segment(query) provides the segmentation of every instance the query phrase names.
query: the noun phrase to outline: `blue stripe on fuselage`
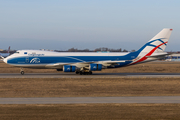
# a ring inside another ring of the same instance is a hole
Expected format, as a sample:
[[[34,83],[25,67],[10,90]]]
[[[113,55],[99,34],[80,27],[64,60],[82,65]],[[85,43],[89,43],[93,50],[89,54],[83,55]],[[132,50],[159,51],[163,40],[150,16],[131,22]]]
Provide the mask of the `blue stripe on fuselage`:
[[[48,56],[42,56],[40,57],[19,57],[8,59],[7,63],[8,62],[9,63],[18,64],[20,62],[21,65],[24,61],[24,63],[29,63],[30,65],[30,61],[34,58],[38,58],[40,59],[40,63],[33,63],[31,64],[41,64],[41,63],[46,64],[61,62],[64,63],[80,62],[85,61],[83,62],[99,61],[103,61],[110,60],[114,61],[121,60],[132,60],[128,58],[130,57],[124,56],[66,56],[68,57],[64,56],[54,56],[56,57]],[[28,58],[28,62],[27,60]]]
[[[110,61],[126,60],[131,60],[135,58],[136,57],[135,54],[137,52],[133,52],[131,53],[130,53],[124,56],[53,56],[55,57],[49,56],[32,57],[19,57],[8,59],[7,63],[10,64],[33,64],[31,65],[36,64],[36,65],[41,64],[45,64],[62,63],[79,63],[83,61],[86,62],[93,62],[104,61],[108,60],[106,61],[112,60]],[[39,58],[40,60],[40,62],[38,63],[30,63],[31,60],[35,58]],[[129,61],[126,63],[122,63],[119,65],[128,65],[126,64],[132,62],[133,61]]]

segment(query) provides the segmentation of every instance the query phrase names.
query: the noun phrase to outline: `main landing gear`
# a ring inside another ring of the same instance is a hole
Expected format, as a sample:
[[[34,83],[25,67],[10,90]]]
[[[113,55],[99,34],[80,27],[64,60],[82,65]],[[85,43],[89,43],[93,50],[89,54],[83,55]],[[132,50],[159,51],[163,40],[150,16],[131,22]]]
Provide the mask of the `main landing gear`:
[[[21,67],[21,72],[20,70],[21,75],[24,75],[24,71]]]
[[[92,75],[92,71],[76,71],[76,74],[85,75]]]

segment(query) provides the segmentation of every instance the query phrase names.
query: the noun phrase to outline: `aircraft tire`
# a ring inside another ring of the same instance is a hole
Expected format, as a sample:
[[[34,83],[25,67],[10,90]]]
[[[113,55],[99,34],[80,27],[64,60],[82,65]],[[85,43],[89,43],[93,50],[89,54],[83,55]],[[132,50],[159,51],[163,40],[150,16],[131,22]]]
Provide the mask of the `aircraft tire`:
[[[89,75],[92,75],[92,71],[89,71]]]
[[[21,75],[24,75],[24,71],[21,71]]]

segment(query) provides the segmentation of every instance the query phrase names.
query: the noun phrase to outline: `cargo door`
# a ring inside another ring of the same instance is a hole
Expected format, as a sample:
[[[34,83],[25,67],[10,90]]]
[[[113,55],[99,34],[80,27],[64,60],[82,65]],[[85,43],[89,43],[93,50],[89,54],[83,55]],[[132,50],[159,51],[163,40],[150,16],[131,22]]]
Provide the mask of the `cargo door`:
[[[29,63],[29,57],[26,57],[26,63]]]

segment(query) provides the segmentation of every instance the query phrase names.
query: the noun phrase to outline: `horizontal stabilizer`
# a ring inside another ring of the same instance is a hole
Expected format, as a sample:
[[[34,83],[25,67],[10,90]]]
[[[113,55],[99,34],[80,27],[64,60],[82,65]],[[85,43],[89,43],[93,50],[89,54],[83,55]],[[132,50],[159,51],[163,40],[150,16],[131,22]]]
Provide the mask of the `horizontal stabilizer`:
[[[148,56],[145,57],[149,58],[162,58],[168,55],[171,55],[169,54],[163,54],[162,55],[158,55]]]

